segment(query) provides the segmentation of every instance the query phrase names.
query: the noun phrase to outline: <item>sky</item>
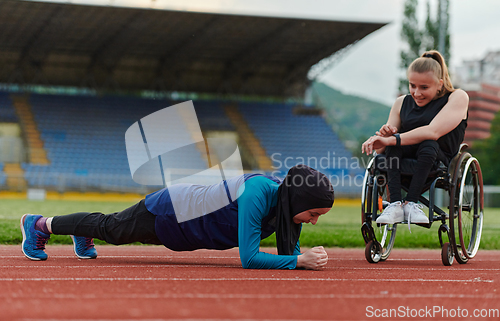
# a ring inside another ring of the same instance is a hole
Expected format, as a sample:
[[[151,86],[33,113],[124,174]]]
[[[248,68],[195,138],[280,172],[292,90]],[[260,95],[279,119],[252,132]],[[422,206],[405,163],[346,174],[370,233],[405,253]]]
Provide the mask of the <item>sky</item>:
[[[387,25],[361,40],[338,59],[335,64],[318,77],[319,80],[347,94],[354,94],[389,105],[394,102],[398,91],[398,79],[406,74],[399,67],[399,53],[406,46],[401,40],[400,34],[403,17],[404,0],[196,0],[51,0],[55,2],[151,8],[203,12],[209,12],[307,18],[352,21],[385,22]],[[473,60],[483,58],[489,51],[500,51],[500,0],[450,0],[450,9],[451,59],[449,63],[453,80],[453,70],[465,60]],[[419,0],[419,20],[423,26],[426,16],[426,0]],[[434,13],[437,7],[437,0],[428,0]]]

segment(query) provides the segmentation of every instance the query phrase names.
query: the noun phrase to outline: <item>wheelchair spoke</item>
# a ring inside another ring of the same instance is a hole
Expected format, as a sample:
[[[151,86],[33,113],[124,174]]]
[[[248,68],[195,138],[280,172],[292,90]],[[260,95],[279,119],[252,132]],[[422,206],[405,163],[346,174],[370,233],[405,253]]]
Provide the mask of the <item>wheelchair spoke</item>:
[[[365,256],[370,263],[374,263],[386,260],[389,256],[393,247],[397,229],[396,224],[392,225],[380,225],[375,222],[377,218],[388,204],[388,191],[387,180],[384,173],[381,173],[374,168],[373,159],[369,164],[369,166],[365,173],[364,184],[362,194],[362,215],[363,223],[366,229],[372,228],[375,239],[368,242],[365,251]]]

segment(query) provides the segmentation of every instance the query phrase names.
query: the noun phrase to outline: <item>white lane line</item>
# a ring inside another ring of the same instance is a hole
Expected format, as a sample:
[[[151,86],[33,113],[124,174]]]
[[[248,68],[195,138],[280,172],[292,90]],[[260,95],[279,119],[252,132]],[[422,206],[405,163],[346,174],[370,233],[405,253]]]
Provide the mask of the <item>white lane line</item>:
[[[239,256],[187,256],[165,255],[98,255],[99,258],[172,258],[195,259],[201,258],[204,259],[239,259]],[[49,251],[49,258],[76,258],[75,255],[50,255]],[[3,258],[25,258],[25,255],[2,255]]]
[[[37,270],[41,268],[56,269],[74,269],[83,268],[87,269],[94,268],[92,269],[101,268],[111,269],[118,268],[166,268],[170,269],[179,267],[183,268],[196,267],[206,267],[219,268],[223,267],[228,268],[241,268],[240,264],[231,265],[201,264],[172,264],[164,263],[166,264],[150,265],[152,264],[146,265],[88,265],[69,265],[65,266],[55,265],[25,265],[21,266],[15,265],[0,265],[0,268],[14,269],[25,268],[31,268]]]
[[[472,283],[476,282],[493,283],[495,280],[487,280],[479,278],[462,280],[450,279],[426,279],[422,278],[408,279],[379,279],[375,278],[367,279],[361,279],[355,278],[351,279],[329,278],[259,278],[152,278],[154,277],[146,278],[109,278],[103,277],[89,278],[85,277],[53,278],[47,277],[49,278],[0,278],[0,282],[13,282],[52,281],[293,281],[308,282],[312,281],[329,282],[424,282],[422,283],[431,282],[460,283]]]
[[[115,268],[172,268],[206,267],[219,268],[223,267],[227,268],[242,267],[238,264],[232,265],[220,265],[198,264],[179,264],[165,263],[163,264],[131,265],[124,264],[122,265],[63,265],[65,266],[57,265],[0,265],[1,268],[10,268],[15,269],[26,268],[41,269],[39,268],[60,269],[95,268],[104,268],[108,269]],[[412,270],[421,272],[434,271],[449,271],[450,268],[445,267],[439,268],[433,268],[427,267],[424,269],[420,268],[402,267],[344,267],[346,266],[340,267],[332,266],[334,267],[325,267],[324,270],[398,270],[396,271],[405,270]],[[500,268],[461,268],[451,271],[500,271]]]
[[[21,295],[13,293],[11,294],[1,294],[0,298],[31,299],[36,299],[40,298],[49,299],[375,299],[393,299],[397,298],[408,299],[412,299],[433,298],[438,299],[442,298],[465,299],[496,299],[500,296],[493,294],[476,295],[462,294],[401,294],[397,293],[391,294],[381,294],[377,293],[369,294],[254,294],[210,293],[187,293],[179,294],[175,293],[167,294],[117,294],[113,293],[105,294],[73,294],[59,293],[51,294],[45,293],[38,295]]]
[[[192,318],[185,318],[179,319],[173,318],[171,319],[120,319],[120,321],[290,321],[290,319],[218,319],[202,318],[198,319]],[[116,321],[116,319],[56,319],[30,319],[26,318],[17,320],[24,321]],[[327,319],[323,320],[319,319],[312,320],[304,319],[299,320],[302,321],[329,321],[332,319]],[[335,319],[338,321],[349,321],[347,320]]]
[[[165,259],[238,259],[239,261],[240,257],[238,256],[188,256],[166,255],[99,255],[98,258],[147,258],[158,259],[156,258]],[[389,261],[410,261],[408,262],[417,261],[439,261],[439,259],[433,258],[390,258]],[[344,258],[336,257],[328,259],[331,261],[366,261],[364,257],[360,256],[359,258]],[[497,262],[500,260],[494,259],[487,259],[475,258],[472,262]],[[49,258],[77,258],[73,255],[50,255],[49,251]],[[0,255],[1,258],[25,258],[25,255]]]
[[[345,266],[341,267],[337,267],[326,267],[323,269],[334,270],[339,269],[354,270],[399,270],[413,270],[421,272],[432,271],[500,271],[500,268],[462,268],[462,267],[455,269],[443,266],[441,268],[421,267],[416,268],[408,267],[379,267],[381,266],[373,267],[347,267]]]
[[[189,318],[185,318],[179,319],[173,318],[171,319],[118,319],[121,321],[290,321],[290,319],[221,319],[199,318],[201,319]],[[26,318],[24,319],[17,319],[20,321],[116,321],[116,319],[56,319],[30,319]],[[299,321],[331,321],[331,319],[327,319],[323,320],[319,319],[310,320],[306,319],[302,319]],[[347,321],[349,320],[335,319],[338,321]]]
[[[388,261],[410,261],[408,262],[417,261],[440,261],[439,258],[439,254],[434,258],[395,258],[391,257],[386,260]],[[340,258],[335,257],[328,259],[330,260],[343,261],[365,261],[367,260],[363,257],[357,258]],[[484,259],[475,257],[471,262],[497,262],[500,260],[498,259]]]
[[[98,258],[155,258],[178,259],[240,259],[240,256],[187,256],[165,255],[98,255]],[[398,258],[392,259],[391,257],[390,261],[436,261],[436,259],[425,259],[421,258],[409,259]],[[359,258],[340,258],[336,257],[330,259],[337,261],[365,261],[364,257],[360,256]],[[49,258],[77,258],[73,255],[52,255],[48,251]],[[2,255],[2,258],[25,258],[25,255]]]

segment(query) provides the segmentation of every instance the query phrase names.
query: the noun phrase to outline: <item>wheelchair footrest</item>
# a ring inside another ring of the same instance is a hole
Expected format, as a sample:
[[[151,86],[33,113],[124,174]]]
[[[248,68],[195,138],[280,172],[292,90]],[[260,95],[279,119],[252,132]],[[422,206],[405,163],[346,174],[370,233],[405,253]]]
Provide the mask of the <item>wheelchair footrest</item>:
[[[429,228],[432,226],[432,222],[428,223],[411,223],[409,224],[417,225],[422,227]],[[400,223],[397,224],[406,224],[407,226],[408,222],[408,221],[403,221]]]

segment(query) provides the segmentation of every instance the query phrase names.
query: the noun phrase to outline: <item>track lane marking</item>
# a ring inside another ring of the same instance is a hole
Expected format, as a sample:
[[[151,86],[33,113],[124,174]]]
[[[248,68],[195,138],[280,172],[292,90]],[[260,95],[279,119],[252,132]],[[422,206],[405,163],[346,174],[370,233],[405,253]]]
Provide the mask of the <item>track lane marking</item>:
[[[16,265],[12,266],[6,265],[4,266],[0,265],[0,268],[11,268],[15,269],[22,268],[30,268],[37,269],[41,268],[58,269],[74,269],[83,268],[87,269],[92,268],[104,268],[108,269],[115,268],[166,268],[170,269],[179,267],[182,268],[205,267],[210,268],[222,268],[220,267],[229,268],[242,268],[241,264],[235,265],[222,265],[196,264],[163,264],[159,265],[72,265],[63,266],[55,265],[35,265],[29,266],[25,265],[19,266]]]
[[[36,268],[34,269],[44,268],[55,269],[60,268],[64,269],[69,268],[75,269],[76,268],[134,268],[173,268],[180,267],[184,268],[193,267],[211,267],[215,268],[226,267],[230,268],[241,267],[241,265],[231,265],[227,264],[223,265],[195,264],[173,264],[166,263],[162,264],[134,265],[63,265],[0,265],[1,268]],[[447,271],[450,269],[444,266],[441,268],[430,268],[426,267],[424,271],[420,268],[402,267],[337,267],[325,267],[324,270],[413,270],[421,272],[431,271]],[[500,271],[500,268],[461,268],[452,271]]]
[[[498,299],[499,296],[494,294],[477,295],[457,294],[390,294],[300,294],[236,294],[226,293],[222,294],[210,293],[205,294],[201,293],[165,294],[104,294],[100,295],[92,294],[84,294],[80,295],[60,293],[52,294],[43,293],[45,294],[31,296],[17,295],[0,295],[0,298],[33,299],[43,298],[46,299],[373,299],[375,295],[379,299],[392,299],[396,298],[409,299],[436,298],[476,299]]]
[[[238,259],[239,261],[240,257],[238,256],[195,256],[197,255],[189,256],[165,255],[99,255],[98,258],[150,258],[155,259],[159,258],[164,259]],[[440,261],[439,258],[393,258],[391,257],[389,261]],[[364,257],[354,258],[344,258],[337,257],[328,259],[331,261],[360,261],[364,262],[366,261]],[[76,259],[75,255],[51,255],[49,251],[49,258],[72,258]],[[498,262],[498,259],[482,259],[477,257],[472,261],[477,262]],[[1,255],[2,258],[27,258],[23,255]],[[272,254],[277,254],[275,253],[269,253]]]
[[[136,318],[132,319],[120,319],[120,321],[290,321],[290,319],[238,319],[216,318],[218,319],[210,318],[183,318],[161,319],[139,319]],[[23,319],[17,319],[20,321],[116,321],[116,319],[59,319],[61,318],[55,319],[41,319],[25,318]],[[301,319],[301,321],[329,321],[332,319],[305,319]],[[339,319],[336,321],[353,321],[351,320],[343,320]]]
[[[99,258],[155,258],[178,259],[240,259],[240,256],[186,256],[164,255],[98,255]],[[390,261],[436,261],[436,259],[412,258],[391,258]],[[337,261],[365,261],[364,257],[356,258],[336,258],[338,257],[330,259]],[[48,251],[49,258],[76,258],[75,255],[50,255],[50,251]],[[2,255],[3,258],[25,258],[25,255]],[[479,259],[474,261],[480,261]]]
[[[164,255],[107,255],[98,255],[98,258],[152,258],[175,259],[238,259],[239,261],[240,257],[238,256],[186,256]],[[77,259],[76,255],[50,255],[50,252],[48,252],[49,258],[72,258]],[[2,255],[1,258],[27,258],[23,255]]]
[[[119,278],[121,277],[113,278],[100,277],[94,278],[88,278],[84,277],[80,278],[76,278],[72,277],[68,278],[52,278],[0,278],[0,282],[13,282],[52,281],[301,281],[340,282],[425,282],[463,283],[474,283],[478,282],[487,283],[492,283],[496,281],[492,280],[488,280],[479,278],[473,279],[458,280],[446,279],[425,279],[421,278],[411,279],[356,279],[324,278],[255,278],[152,278]]]

